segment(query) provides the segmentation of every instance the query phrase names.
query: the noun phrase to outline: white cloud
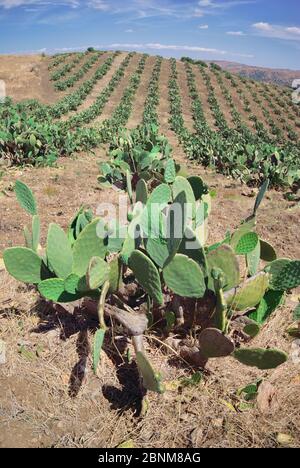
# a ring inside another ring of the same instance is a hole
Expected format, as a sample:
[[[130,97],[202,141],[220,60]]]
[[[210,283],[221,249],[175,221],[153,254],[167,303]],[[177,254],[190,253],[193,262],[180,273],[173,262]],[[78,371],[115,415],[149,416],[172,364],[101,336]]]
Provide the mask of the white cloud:
[[[229,35],[234,36],[245,36],[245,33],[242,31],[229,31],[225,34]]]
[[[105,46],[114,49],[120,48],[130,50],[140,50],[138,49],[147,50],[162,50],[181,51],[190,52],[207,53],[224,56],[231,56],[249,58],[253,58],[253,55],[240,53],[230,52],[225,50],[213,48],[208,48],[199,46],[181,45],[166,44],[156,43],[116,43]]]
[[[52,2],[51,2],[47,0],[0,0],[0,7],[4,7],[3,8],[8,10],[10,9],[29,5],[29,6],[33,5],[50,6],[69,6],[73,8],[76,8],[80,6],[80,1],[78,0],[56,0]]]
[[[208,28],[210,27],[206,24],[202,25],[199,25],[198,28],[204,30],[210,29]]]
[[[279,25],[271,24],[267,22],[257,22],[252,25],[253,29],[257,34],[265,37],[283,39],[283,40],[300,41],[300,27],[294,26],[283,26]]]
[[[133,29],[126,29],[125,32],[128,33],[133,33],[134,32]]]

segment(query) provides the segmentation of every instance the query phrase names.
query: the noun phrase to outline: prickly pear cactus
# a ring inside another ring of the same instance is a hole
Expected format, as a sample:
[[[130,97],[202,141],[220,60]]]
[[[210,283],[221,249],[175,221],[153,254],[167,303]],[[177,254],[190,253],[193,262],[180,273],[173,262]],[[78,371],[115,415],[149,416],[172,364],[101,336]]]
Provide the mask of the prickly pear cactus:
[[[9,274],[19,281],[30,284],[38,284],[42,280],[43,266],[43,262],[41,258],[32,250],[24,247],[16,247],[7,249],[4,253],[3,256],[5,267]]]
[[[206,289],[205,281],[203,273],[199,265],[193,260],[182,254],[178,254],[163,268],[163,277],[166,284],[170,290],[182,297],[197,298],[201,298],[204,296]]]
[[[235,351],[233,355],[238,361],[245,365],[255,367],[262,370],[273,369],[286,362],[288,357],[286,353],[276,349],[266,349],[258,348],[254,349],[242,348]]]
[[[158,270],[150,258],[140,251],[136,250],[131,254],[129,261],[129,265],[133,272],[137,280],[141,285],[144,289],[157,304],[163,304],[163,297],[161,289],[161,285],[160,276]]]
[[[47,258],[52,270],[54,271],[57,277],[65,279],[70,275],[72,271],[73,257],[71,246],[65,233],[57,224],[51,223],[49,227],[47,239],[47,247],[46,251],[47,255]]]

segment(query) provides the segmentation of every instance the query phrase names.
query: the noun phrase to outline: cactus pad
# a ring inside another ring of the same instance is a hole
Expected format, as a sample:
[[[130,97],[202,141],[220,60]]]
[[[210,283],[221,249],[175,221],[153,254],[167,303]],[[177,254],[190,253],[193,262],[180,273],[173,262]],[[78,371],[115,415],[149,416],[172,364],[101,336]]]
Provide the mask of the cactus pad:
[[[136,250],[131,254],[129,261],[129,265],[133,272],[136,278],[139,283],[143,288],[152,298],[156,303],[161,305],[163,302],[163,296],[161,290],[161,285],[160,276],[158,270],[152,261],[152,260],[140,251]]]
[[[200,351],[204,354],[206,358],[216,358],[225,357],[231,354],[234,350],[234,343],[219,330],[215,328],[207,328],[200,333],[199,340]]]
[[[42,260],[33,250],[23,247],[16,247],[14,248],[10,248],[4,251],[3,256],[5,267],[9,274],[16,279],[25,283],[32,284],[37,284],[41,281],[42,277]]]
[[[236,290],[236,294],[232,296],[232,301],[226,302],[231,306],[233,310],[240,311],[244,311],[247,309],[252,308],[259,304],[266,292],[269,286],[269,276],[263,272],[246,281],[241,287]]]
[[[110,290],[109,288],[110,293],[113,293],[118,291],[119,289],[122,277],[121,274],[122,273],[121,266],[121,262],[119,257],[115,257],[109,264],[109,276]]]
[[[197,298],[201,298],[204,296],[206,289],[204,275],[199,265],[193,260],[182,254],[177,254],[165,267],[163,270],[163,274],[164,280],[169,289],[175,293],[183,297]]]
[[[32,192],[27,185],[20,181],[18,179],[15,184],[14,190],[18,201],[21,207],[28,213],[32,216],[37,215],[37,210],[36,201],[34,196]]]
[[[284,291],[280,291],[268,290],[256,310],[249,315],[249,318],[262,325],[267,319],[278,307],[284,303],[285,295]]]
[[[40,220],[38,215],[34,215],[32,219],[32,249],[36,252],[38,249],[40,242]]]
[[[249,232],[245,234],[244,234],[239,241],[235,249],[235,253],[238,255],[246,255],[252,252],[256,247],[259,242],[259,240],[258,235],[254,232]]]
[[[272,289],[277,290],[283,291],[290,290],[296,288],[300,285],[300,261],[291,261],[283,259],[281,260],[277,260],[271,263],[266,269],[271,275],[270,285]]]
[[[151,194],[148,199],[147,205],[148,207],[152,204],[167,205],[169,202],[171,198],[171,191],[170,187],[166,184],[160,184],[159,186],[155,188]]]
[[[164,178],[165,182],[168,184],[172,184],[174,181],[176,177],[176,169],[174,160],[170,158],[167,162],[165,167]]]
[[[86,277],[87,284],[91,290],[97,289],[103,285],[105,281],[107,281],[109,277],[109,267],[107,263],[103,259],[99,257],[93,257],[90,261]]]
[[[201,199],[203,195],[209,194],[208,193],[208,189],[207,185],[203,182],[202,178],[198,176],[192,176],[187,179],[191,186],[193,191],[194,195],[196,201]]]
[[[266,349],[258,348],[250,349],[246,348],[242,348],[235,351],[233,355],[238,361],[245,365],[255,367],[262,370],[272,369],[277,367],[287,361],[288,355],[280,350],[274,349]]]
[[[65,289],[65,283],[63,279],[56,278],[53,278],[42,281],[38,286],[38,289],[40,293],[45,299],[50,300],[54,302],[61,303],[67,303],[76,301],[82,297],[81,293],[72,294],[68,293]]]
[[[152,260],[162,269],[166,262],[169,257],[169,251],[167,241],[163,239],[155,239],[149,238],[146,242],[146,248],[147,252]]]
[[[258,242],[254,250],[251,252],[247,254],[246,258],[248,270],[250,276],[254,276],[258,271],[260,263],[261,251],[261,246],[260,242]]]
[[[227,245],[222,245],[215,249],[211,251],[207,254],[207,258],[208,270],[210,271],[214,268],[218,268],[222,270],[225,275],[226,279],[226,284],[224,287],[224,291],[227,291],[235,287],[239,284],[240,280],[240,274],[239,265],[236,257],[231,247]],[[214,292],[214,284],[213,279],[209,273],[209,277],[208,288]]]
[[[165,390],[164,386],[162,382],[162,378],[161,375],[155,372],[151,364],[145,355],[145,354],[140,351],[136,353],[137,366],[142,376],[143,385],[147,390],[162,394]]]
[[[259,324],[255,322],[251,322],[253,323],[249,323],[244,327],[243,332],[247,335],[252,338],[256,337],[259,333],[261,328]]]
[[[148,197],[148,191],[146,182],[142,179],[140,179],[137,184],[136,187],[136,202],[140,202],[144,204],[142,205],[146,205]]]
[[[50,224],[48,232],[47,241],[47,258],[52,270],[53,270],[58,278],[66,279],[72,271],[73,257],[72,250],[66,234],[58,225],[54,224]]]
[[[277,258],[276,252],[275,251],[273,247],[269,243],[264,240],[260,239],[261,255],[261,260],[268,262],[272,262],[276,260]]]
[[[80,278],[86,274],[89,263],[92,257],[99,257],[103,259],[106,255],[107,250],[106,243],[106,239],[99,237],[97,231],[97,227],[103,228],[103,223],[99,218],[95,218],[91,223],[86,226],[77,239],[74,244],[73,249],[73,273],[77,274]]]

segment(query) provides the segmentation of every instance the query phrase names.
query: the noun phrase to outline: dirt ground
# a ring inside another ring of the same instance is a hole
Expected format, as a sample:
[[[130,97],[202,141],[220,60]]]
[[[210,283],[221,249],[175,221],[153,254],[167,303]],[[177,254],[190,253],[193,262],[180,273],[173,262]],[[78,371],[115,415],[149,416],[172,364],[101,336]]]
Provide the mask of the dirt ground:
[[[138,380],[134,360],[128,362],[125,350],[127,344],[114,328],[106,340],[97,376],[92,373],[91,346],[98,320],[85,308],[68,308],[54,307],[40,300],[35,291],[13,280],[2,270],[0,274],[0,339],[6,343],[6,363],[0,365],[0,447],[115,447],[131,438],[135,447],[300,447],[300,366],[290,358],[286,364],[273,371],[262,371],[242,366],[231,358],[211,360],[200,384],[182,388],[179,384],[180,378],[191,376],[193,371],[173,354],[166,354],[156,335],[149,332],[145,340],[146,347],[157,370],[161,372],[167,385],[165,395],[148,394],[148,411],[142,415]],[[29,221],[27,215],[18,207],[12,188],[16,178],[26,182],[33,190],[37,198],[42,225],[42,242],[45,243],[47,224],[55,222],[66,228],[73,215],[82,204],[96,210],[99,203],[110,201],[117,205],[118,192],[108,189],[102,190],[97,182],[98,162],[107,158],[105,147],[92,153],[59,160],[55,168],[20,168],[7,170],[0,179],[0,255],[6,247],[23,244],[22,227]],[[173,132],[168,129],[167,87],[169,66],[164,60],[160,85],[161,98],[158,110],[162,128],[173,144],[175,158],[187,166],[192,174],[200,174],[216,193],[210,223],[209,243],[221,240],[228,229],[232,230],[250,214],[254,203],[255,191],[237,182],[205,170],[198,165],[187,161]],[[262,238],[272,243],[281,257],[300,258],[299,203],[286,201],[281,192],[270,191],[259,210],[258,231]],[[287,335],[286,329],[292,322],[292,312],[297,304],[297,294],[289,297],[286,304],[266,324],[252,346],[275,346],[286,351],[290,356],[293,342]],[[259,401],[248,407],[238,394],[238,389],[261,378],[266,389]]]

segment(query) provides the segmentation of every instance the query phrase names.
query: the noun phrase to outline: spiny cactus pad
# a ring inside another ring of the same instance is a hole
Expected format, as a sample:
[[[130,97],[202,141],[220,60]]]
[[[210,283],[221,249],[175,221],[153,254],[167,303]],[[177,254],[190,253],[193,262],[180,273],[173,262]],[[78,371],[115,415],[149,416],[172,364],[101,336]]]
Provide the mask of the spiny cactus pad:
[[[271,244],[270,245],[267,241],[260,239],[261,255],[261,260],[268,262],[272,262],[276,260],[277,259],[277,255],[274,249]]]
[[[167,241],[169,253],[170,256],[174,256],[177,252],[183,239],[187,224],[186,201],[187,203],[186,193],[181,191],[176,197],[173,204],[169,208],[166,224],[167,234]]]
[[[207,258],[208,270],[210,271],[214,268],[218,268],[222,270],[226,277],[226,286],[224,287],[224,291],[227,291],[235,287],[239,284],[240,280],[240,273],[238,261],[231,247],[227,245],[222,245],[207,254]],[[214,284],[213,279],[209,273],[209,277],[208,288],[214,292]]]
[[[34,215],[32,219],[32,249],[36,252],[38,249],[40,242],[40,219],[38,215]]]
[[[119,290],[120,284],[121,284],[122,276],[121,261],[119,257],[115,257],[109,264],[109,280],[110,286],[109,290],[111,294]]]
[[[281,260],[277,260],[271,263],[266,269],[271,275],[270,285],[272,289],[284,291],[296,288],[300,285],[300,261],[288,261],[283,259]]]
[[[47,239],[47,250],[46,248],[48,262],[50,263],[51,269],[55,272],[56,276],[60,278],[65,279],[69,276],[72,271],[73,257],[72,250],[66,234],[58,225],[51,223],[49,227]]]
[[[173,198],[176,199],[176,198],[180,193],[184,192],[186,196],[186,203],[190,204],[192,208],[192,216],[194,219],[196,212],[195,198],[193,190],[190,184],[186,178],[179,176],[177,176],[175,180],[172,188],[173,194]]]
[[[233,234],[230,243],[231,247],[235,250],[241,238],[246,234],[253,231],[256,225],[256,221],[254,217],[248,221],[243,223],[239,227]]]
[[[206,256],[201,244],[194,231],[188,226],[185,231],[184,236],[179,248],[178,253],[185,255],[192,259],[201,266],[201,268],[205,276],[207,276],[207,267]]]
[[[268,290],[256,310],[249,315],[250,318],[260,324],[263,324],[267,319],[278,307],[284,303],[285,296],[285,292],[280,291]]]
[[[50,300],[54,302],[60,303],[64,303],[73,302],[81,298],[83,295],[82,293],[70,294],[65,289],[65,283],[63,279],[56,278],[53,278],[42,281],[38,286],[38,289],[40,293],[45,299]]]
[[[258,271],[260,263],[261,251],[261,246],[260,242],[258,242],[254,250],[251,252],[247,254],[246,258],[248,270],[250,276],[254,276]]]
[[[200,351],[204,354],[206,358],[216,358],[225,357],[231,354],[234,350],[234,343],[219,330],[215,328],[207,328],[200,333],[199,340]]]
[[[64,290],[70,294],[75,294],[78,292],[79,288],[80,278],[76,275],[72,273],[65,279],[64,284]]]
[[[146,242],[146,248],[147,252],[153,261],[162,269],[166,262],[169,257],[169,251],[167,241],[163,239],[155,239],[149,238]]]
[[[97,227],[103,228],[103,222],[98,218],[96,218],[88,225],[85,228],[80,234],[74,244],[73,249],[73,267],[72,271],[76,274],[81,277],[85,275],[91,258],[97,256],[101,258],[104,258],[107,252],[106,241],[105,239],[98,236]]]
[[[92,291],[102,286],[104,282],[108,280],[109,276],[109,267],[107,263],[102,258],[98,257],[93,257],[90,261],[88,269],[86,276],[87,284]]]
[[[250,349],[246,348],[242,348],[235,351],[233,355],[238,361],[245,365],[255,367],[262,370],[272,369],[277,367],[287,361],[288,355],[280,350],[274,349],[268,349],[256,348]]]
[[[232,301],[226,302],[231,306],[233,310],[239,311],[243,311],[247,309],[252,308],[259,304],[269,286],[269,276],[263,272],[246,281],[241,287],[237,289],[236,294],[233,296]]]
[[[143,288],[157,304],[163,304],[163,296],[161,290],[161,285],[160,276],[158,270],[150,258],[146,256],[143,252],[136,250],[131,254],[129,261],[129,265],[133,272],[137,280]]]
[[[245,234],[244,234],[239,241],[235,249],[235,253],[238,255],[246,255],[252,252],[256,247],[259,241],[258,235],[254,232],[249,232]]]
[[[32,192],[27,185],[22,182],[18,180],[17,180],[15,184],[14,190],[16,194],[17,199],[21,207],[28,213],[32,216],[37,215],[37,208],[36,201]]]
[[[165,168],[164,179],[166,183],[171,184],[173,183],[176,177],[176,169],[174,160],[170,158],[167,162]]]
[[[166,184],[160,184],[159,186],[155,188],[151,194],[148,199],[147,205],[148,207],[152,204],[167,205],[169,202],[171,198],[171,191],[170,187]]]
[[[198,176],[192,176],[187,179],[191,186],[193,191],[194,195],[196,201],[201,199],[204,194],[205,196],[208,192],[208,188],[207,185],[203,182],[202,178]]]
[[[162,378],[160,374],[156,373],[153,368],[149,361],[145,355],[145,354],[140,351],[136,353],[137,366],[142,376],[143,381],[143,385],[147,390],[162,394],[165,390],[164,386],[162,382]]]
[[[5,267],[9,274],[19,281],[30,284],[37,284],[41,281],[42,277],[42,260],[33,250],[23,247],[15,247],[4,250],[3,257]]]
[[[177,254],[165,267],[163,270],[163,274],[164,280],[169,289],[175,293],[183,297],[200,298],[204,296],[206,288],[203,272],[198,264],[193,260],[182,254]]]
[[[140,202],[146,205],[148,197],[148,191],[146,182],[142,179],[140,179],[137,184],[136,189],[136,202]]]

